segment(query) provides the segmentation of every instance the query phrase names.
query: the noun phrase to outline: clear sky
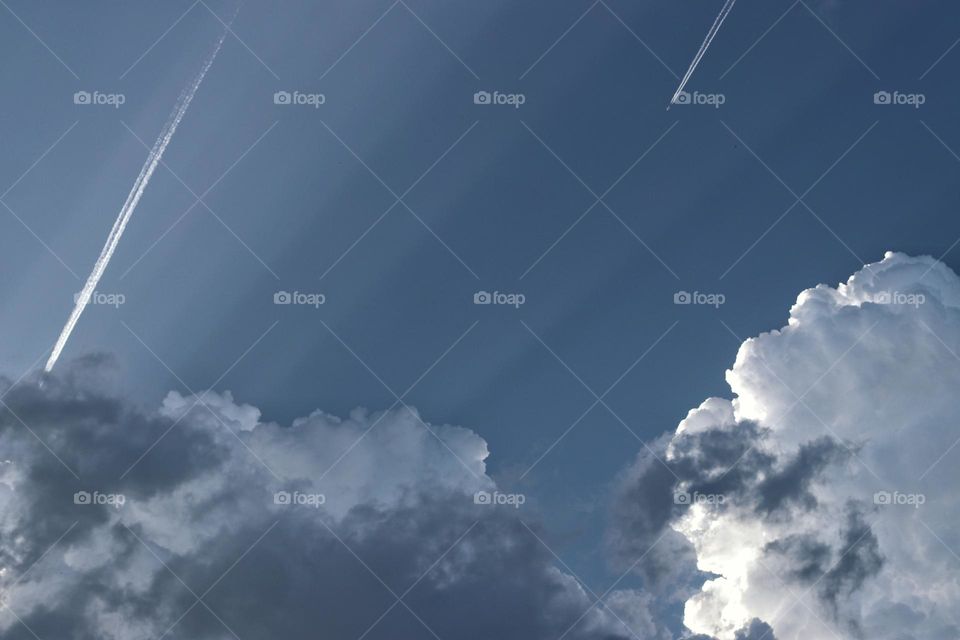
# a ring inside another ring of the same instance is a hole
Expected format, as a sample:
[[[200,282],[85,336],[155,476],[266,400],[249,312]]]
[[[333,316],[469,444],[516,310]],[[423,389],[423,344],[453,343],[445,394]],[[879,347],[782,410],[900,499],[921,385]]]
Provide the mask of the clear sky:
[[[243,2],[221,50],[136,210],[98,291],[122,296],[123,304],[89,306],[64,353],[64,362],[94,352],[116,358],[121,394],[137,406],[154,409],[171,389],[186,396],[211,387],[261,410],[263,420],[284,425],[317,409],[336,416],[406,404],[432,425],[460,425],[482,437],[490,451],[485,470],[501,490],[526,495],[528,511],[571,570],[600,594],[619,574],[606,553],[611,490],[638,454],[709,396],[731,396],[724,377],[745,338],[784,326],[799,291],[823,283],[835,286],[889,250],[931,256],[956,270],[959,255],[960,97],[955,80],[960,69],[960,8],[951,2],[739,0],[687,87],[692,103],[665,107],[722,2],[530,1],[457,2],[425,0]],[[232,0],[133,2],[4,1],[0,11],[3,101],[0,117],[0,328],[0,370],[13,381],[48,353],[152,144],[185,84],[194,76],[237,6]],[[323,294],[323,305],[274,304],[277,292]],[[522,305],[474,303],[480,291],[522,295]],[[675,304],[678,292],[706,294],[723,304]],[[76,104],[81,91],[123,104]]]

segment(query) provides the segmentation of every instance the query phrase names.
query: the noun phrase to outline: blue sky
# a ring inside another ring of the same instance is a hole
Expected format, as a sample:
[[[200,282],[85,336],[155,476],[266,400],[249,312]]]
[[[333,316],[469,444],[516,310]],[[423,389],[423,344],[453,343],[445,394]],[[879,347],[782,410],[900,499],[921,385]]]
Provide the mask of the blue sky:
[[[889,250],[934,256],[955,269],[960,135],[957,119],[960,12],[952,3],[738,2],[688,86],[688,92],[723,96],[722,105],[666,105],[721,2],[404,2],[244,2],[221,51],[154,177],[98,290],[125,296],[124,305],[88,308],[63,356],[108,352],[120,362],[122,394],[141,406],[156,406],[168,391],[228,390],[281,425],[317,409],[344,417],[354,408],[387,409],[400,397],[432,424],[461,425],[479,434],[491,449],[486,472],[505,490],[525,493],[557,550],[586,583],[602,591],[614,576],[602,550],[610,488],[642,449],[709,396],[730,396],[724,377],[744,339],[784,325],[798,292],[823,282],[833,286]],[[0,194],[0,297],[0,369],[14,380],[49,350],[151,144],[185,84],[197,70],[235,7],[232,3],[6,2],[0,13],[0,46],[5,56]],[[275,305],[277,291],[323,293],[323,306]],[[74,104],[77,90],[124,95],[121,107]],[[522,306],[473,304],[477,291],[521,293]],[[474,104],[477,91],[523,94],[522,106]],[[722,306],[674,304],[679,291],[722,294]],[[324,95],[320,106],[274,104],[277,91]],[[874,103],[880,91],[924,95],[922,106]]]

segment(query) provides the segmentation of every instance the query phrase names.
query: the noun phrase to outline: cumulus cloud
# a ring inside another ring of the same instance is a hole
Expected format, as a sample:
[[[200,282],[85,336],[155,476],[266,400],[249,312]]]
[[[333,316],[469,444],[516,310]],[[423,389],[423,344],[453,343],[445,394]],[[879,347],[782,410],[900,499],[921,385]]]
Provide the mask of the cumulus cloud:
[[[740,638],[926,640],[960,636],[960,585],[957,581],[960,509],[956,492],[959,485],[960,389],[960,277],[932,258],[888,253],[881,262],[867,266],[836,287],[821,285],[800,293],[785,327],[744,341],[727,376],[733,399],[710,398],[689,413],[676,430],[638,458],[619,483],[611,542],[621,564],[634,562],[646,576],[665,576],[684,607],[684,624],[694,633],[727,640]]]
[[[56,377],[0,385],[0,620],[3,639],[71,637],[75,639],[236,638],[434,638],[550,638],[597,639],[666,637],[649,613],[647,596],[629,591],[612,593],[608,607],[592,607],[593,598],[574,577],[558,569],[550,552],[535,538],[536,520],[512,507],[474,504],[474,492],[497,489],[485,472],[486,443],[472,431],[454,426],[425,424],[412,409],[377,413],[358,409],[345,419],[318,412],[283,426],[263,421],[257,408],[236,402],[228,393],[187,397],[171,392],[157,411],[141,412],[103,390],[104,362],[84,360]]]

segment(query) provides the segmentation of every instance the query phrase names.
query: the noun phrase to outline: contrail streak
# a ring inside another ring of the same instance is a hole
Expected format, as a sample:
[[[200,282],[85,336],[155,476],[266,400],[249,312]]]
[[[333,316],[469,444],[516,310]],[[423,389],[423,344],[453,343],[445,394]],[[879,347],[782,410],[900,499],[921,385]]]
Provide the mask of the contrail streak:
[[[724,21],[731,10],[736,0],[726,0],[721,10],[707,34],[701,46],[683,77],[679,86],[670,101],[670,105],[675,104],[678,97],[684,89],[688,81],[715,37]]]
[[[191,103],[205,76],[211,67],[224,42],[227,34],[226,29],[195,79],[182,91],[169,118],[152,148],[110,232],[103,248],[86,282],[45,366],[45,371],[50,372],[56,363],[76,324],[88,303],[109,263],[126,227],[166,149]]]

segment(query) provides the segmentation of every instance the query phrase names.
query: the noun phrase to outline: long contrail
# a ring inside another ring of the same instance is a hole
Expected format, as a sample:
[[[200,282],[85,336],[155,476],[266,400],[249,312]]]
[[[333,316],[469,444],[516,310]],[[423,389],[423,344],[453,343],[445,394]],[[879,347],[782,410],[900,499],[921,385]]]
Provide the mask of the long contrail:
[[[103,248],[85,284],[45,366],[45,371],[50,372],[56,363],[73,330],[96,288],[99,281],[104,273],[126,227],[166,149],[191,103],[205,76],[211,67],[224,42],[227,34],[226,29],[195,79],[182,91],[169,118],[152,148],[110,232]]]
[[[710,45],[717,34],[722,24],[731,10],[736,0],[726,0],[721,10],[707,34],[701,46],[681,80],[680,84],[670,101],[670,105],[675,104],[678,97],[684,89],[688,81]]]

